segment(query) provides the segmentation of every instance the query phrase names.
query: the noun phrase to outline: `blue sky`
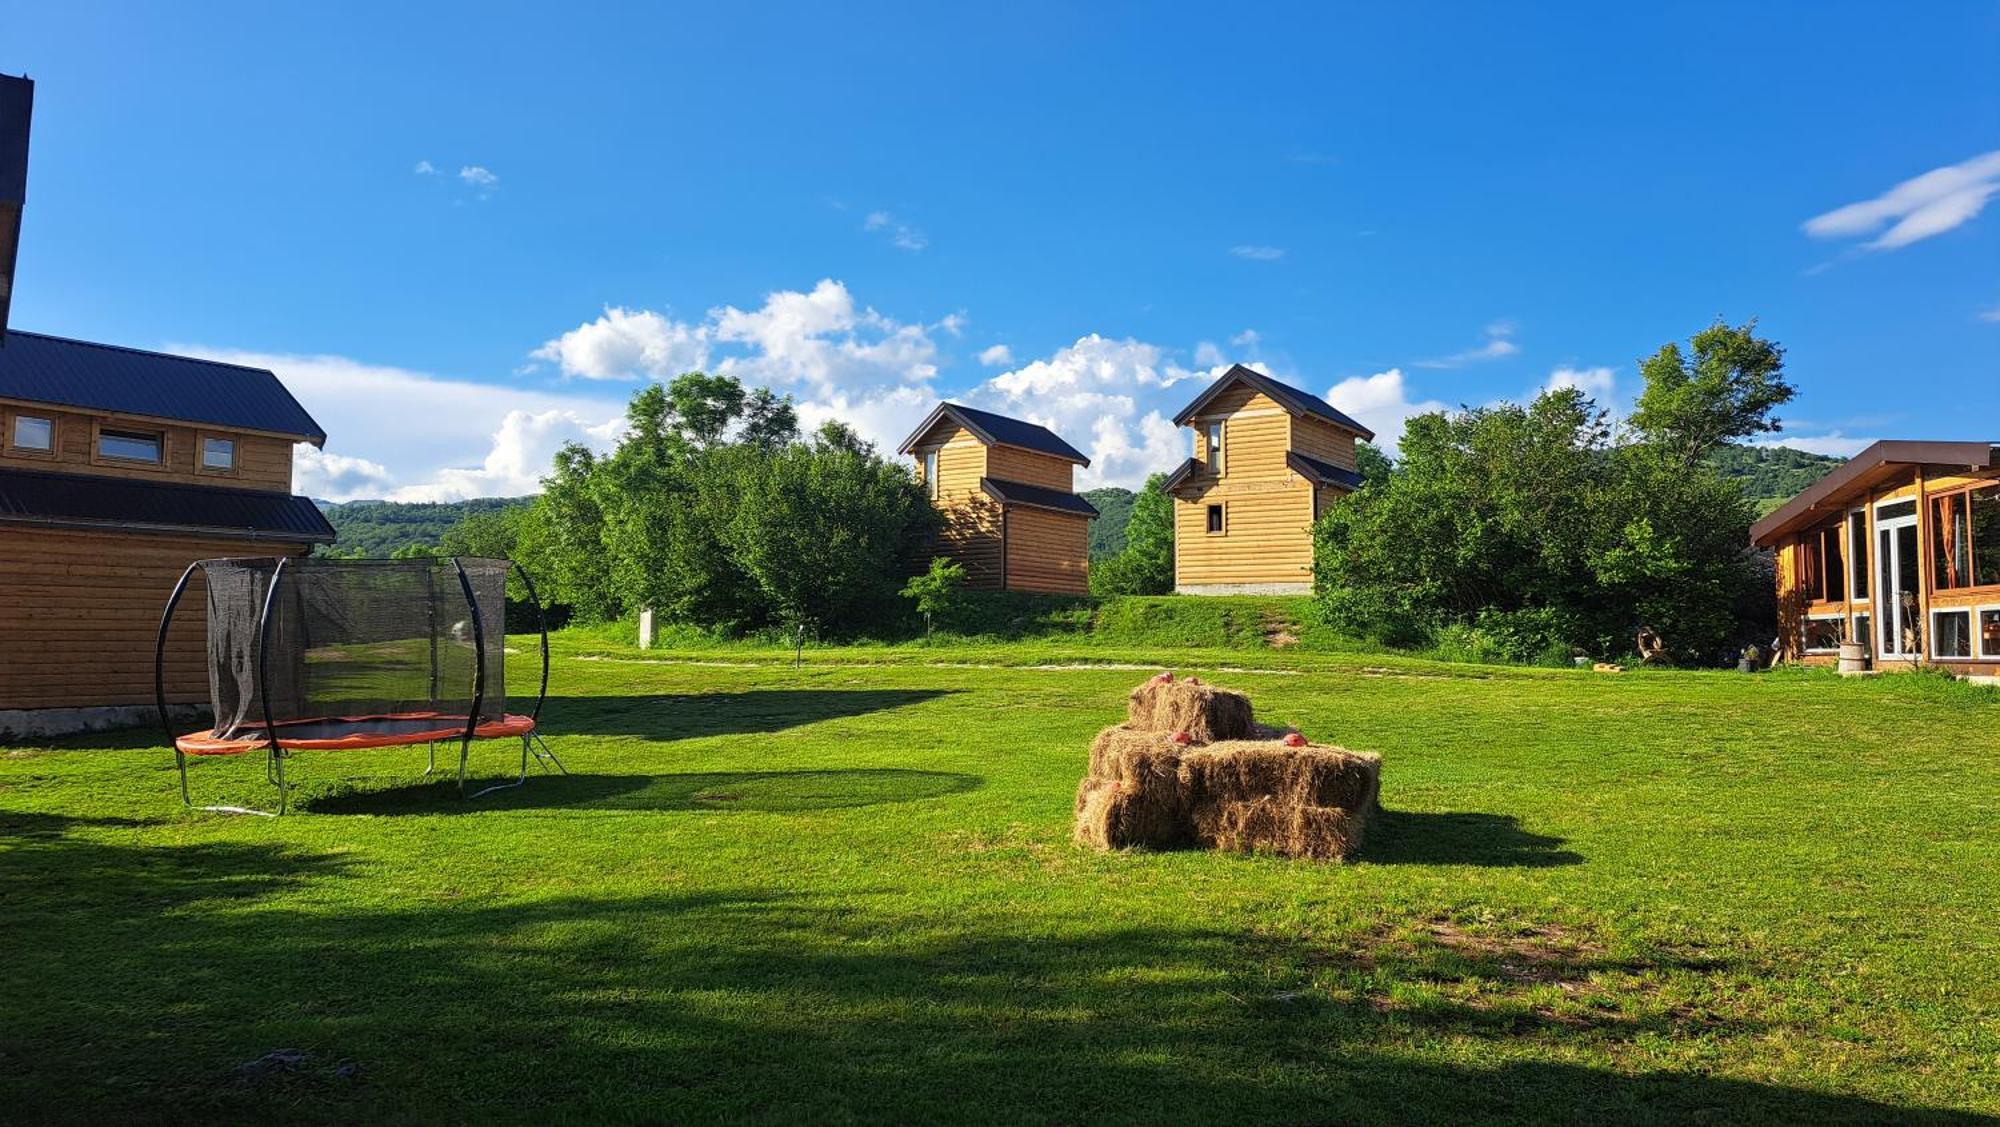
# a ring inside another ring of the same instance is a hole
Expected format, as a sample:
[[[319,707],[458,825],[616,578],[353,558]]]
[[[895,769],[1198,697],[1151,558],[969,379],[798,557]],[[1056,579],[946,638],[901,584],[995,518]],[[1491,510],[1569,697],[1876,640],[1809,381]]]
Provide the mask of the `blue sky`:
[[[955,6],[114,5],[0,2],[0,70],[39,82],[15,327],[245,359],[275,367],[332,435],[324,452],[301,453],[300,487],[321,496],[447,497],[529,491],[559,441],[607,442],[636,382],[701,364],[794,394],[811,420],[834,413],[890,445],[939,397],[957,397],[1045,421],[1097,458],[1086,483],[1133,484],[1183,457],[1187,440],[1165,422],[1218,364],[1240,359],[1331,398],[1391,438],[1412,409],[1523,397],[1556,381],[1629,403],[1637,359],[1717,318],[1754,318],[1786,347],[1801,397],[1786,413],[1790,443],[1845,454],[1873,437],[2000,437],[2000,5],[1527,6]]]

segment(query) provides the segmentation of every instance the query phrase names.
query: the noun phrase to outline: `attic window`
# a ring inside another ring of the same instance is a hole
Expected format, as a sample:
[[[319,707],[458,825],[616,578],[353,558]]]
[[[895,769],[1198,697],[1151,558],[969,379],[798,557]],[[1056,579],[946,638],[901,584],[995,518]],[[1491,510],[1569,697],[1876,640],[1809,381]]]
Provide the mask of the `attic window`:
[[[229,470],[234,468],[235,456],[235,440],[226,438],[204,437],[203,442],[202,465],[204,469],[215,470]]]
[[[930,450],[923,453],[923,475],[927,496],[934,501],[938,495],[938,464],[939,458],[937,450]]]
[[[15,415],[14,422],[12,444],[18,451],[53,452],[53,424],[50,418],[28,415]]]
[[[1220,420],[1208,422],[1204,426],[1204,463],[1210,472],[1218,475],[1223,472],[1223,424]]]
[[[103,429],[98,434],[98,456],[109,459],[157,464],[161,461],[162,438],[159,433]]]

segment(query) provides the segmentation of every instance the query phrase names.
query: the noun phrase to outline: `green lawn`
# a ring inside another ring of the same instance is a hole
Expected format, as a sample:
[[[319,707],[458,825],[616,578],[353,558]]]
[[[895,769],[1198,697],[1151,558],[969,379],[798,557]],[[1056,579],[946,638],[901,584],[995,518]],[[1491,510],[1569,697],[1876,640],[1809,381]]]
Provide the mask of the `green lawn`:
[[[471,803],[419,781],[423,749],[302,754],[298,813],[280,820],[185,814],[154,732],[122,733],[0,753],[0,1116],[10,1121],[574,1119],[1108,1121],[1975,1121],[2000,1109],[2000,694],[1916,677],[1860,683],[1807,675],[1596,674],[1441,665],[1377,656],[1234,650],[1172,653],[1177,669],[1268,668],[1213,675],[1252,694],[1263,716],[1384,757],[1384,812],[1360,861],[1338,866],[1200,853],[1096,855],[1070,845],[1067,818],[1089,737],[1119,716],[1135,670],[1048,666],[1157,660],[1159,654],[1055,645],[810,651],[805,669],[755,647],[650,656],[582,637],[562,639],[545,728],[574,774]],[[198,764],[197,797],[266,800],[258,761]],[[240,1067],[277,1049],[306,1054],[288,1066]],[[475,761],[497,775],[510,753],[490,744]],[[530,647],[520,641],[515,687],[532,683]]]

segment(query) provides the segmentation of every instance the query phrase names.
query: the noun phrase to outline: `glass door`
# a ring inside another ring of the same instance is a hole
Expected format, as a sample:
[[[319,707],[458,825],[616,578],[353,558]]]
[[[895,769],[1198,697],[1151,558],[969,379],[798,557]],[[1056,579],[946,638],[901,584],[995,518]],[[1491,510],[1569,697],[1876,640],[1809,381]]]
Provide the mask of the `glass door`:
[[[1920,548],[1915,501],[1900,501],[1879,505],[1876,512],[1876,562],[1880,572],[1879,605],[1874,616],[1878,632],[1877,652],[1885,657],[1912,659],[1923,653],[1923,625],[1920,602]]]

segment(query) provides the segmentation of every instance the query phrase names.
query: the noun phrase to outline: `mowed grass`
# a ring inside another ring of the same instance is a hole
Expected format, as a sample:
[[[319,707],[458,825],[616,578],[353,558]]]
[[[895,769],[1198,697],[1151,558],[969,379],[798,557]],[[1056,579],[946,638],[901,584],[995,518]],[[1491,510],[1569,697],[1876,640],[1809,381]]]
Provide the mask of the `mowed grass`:
[[[1360,860],[1341,866],[1203,853],[1095,855],[1069,843],[1069,809],[1088,741],[1145,672],[1087,667],[1050,646],[819,651],[798,671],[773,652],[651,654],[575,639],[561,642],[544,728],[573,773],[469,803],[420,779],[424,749],[299,755],[299,811],[279,821],[182,812],[169,756],[148,731],[0,752],[0,1118],[21,1122],[279,1118],[310,1121],[566,1120],[1579,1122],[1978,1121],[2000,1108],[2000,694],[1917,677],[1858,683],[1808,675],[1578,674],[1292,653],[1174,652],[1174,664],[1251,692],[1262,716],[1385,757],[1382,815]],[[197,799],[268,800],[260,763],[250,757],[195,766]],[[477,769],[498,776],[516,753],[497,743],[475,750]],[[532,646],[518,639],[512,684],[532,684]],[[1144,664],[1150,655],[1090,649],[1088,660]]]

